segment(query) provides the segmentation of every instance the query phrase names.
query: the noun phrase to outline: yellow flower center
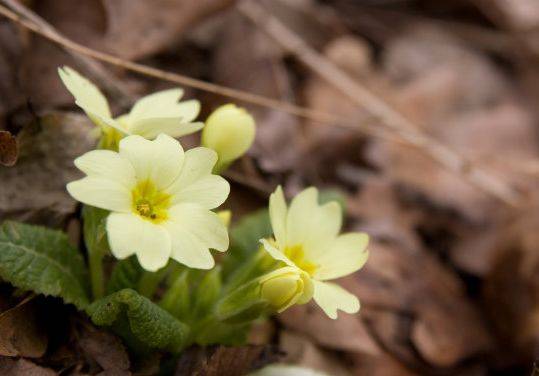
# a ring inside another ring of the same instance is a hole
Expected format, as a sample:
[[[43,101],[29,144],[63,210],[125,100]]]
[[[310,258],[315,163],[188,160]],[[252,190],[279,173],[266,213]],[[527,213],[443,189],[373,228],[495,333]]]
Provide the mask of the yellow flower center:
[[[170,195],[166,193],[157,190],[156,186],[149,180],[141,182],[132,190],[132,195],[133,211],[137,214],[146,219],[156,223],[162,222],[168,218],[168,210],[170,206]]]
[[[295,263],[295,265],[304,271],[312,277],[319,266],[311,261],[305,259],[305,253],[302,245],[296,245],[294,246],[290,246],[286,248],[284,253],[291,261]]]

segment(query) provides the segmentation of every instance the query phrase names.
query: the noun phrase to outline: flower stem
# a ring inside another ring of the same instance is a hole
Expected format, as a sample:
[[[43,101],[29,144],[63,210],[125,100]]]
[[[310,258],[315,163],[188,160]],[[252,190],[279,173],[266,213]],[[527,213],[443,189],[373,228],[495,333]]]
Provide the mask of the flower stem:
[[[104,281],[103,264],[102,262],[104,254],[99,248],[95,248],[97,249],[89,250],[89,265],[91,281],[92,293],[95,300],[102,298],[104,295]]]
[[[140,294],[146,297],[150,298],[155,292],[159,284],[162,280],[169,272],[169,268],[165,267],[155,272],[145,271],[139,281],[138,286],[138,290]]]
[[[83,220],[84,239],[88,253],[88,258],[90,273],[92,293],[94,300],[104,297],[105,290],[104,286],[103,257],[109,251],[104,222],[109,212],[97,208],[85,205],[82,212]]]

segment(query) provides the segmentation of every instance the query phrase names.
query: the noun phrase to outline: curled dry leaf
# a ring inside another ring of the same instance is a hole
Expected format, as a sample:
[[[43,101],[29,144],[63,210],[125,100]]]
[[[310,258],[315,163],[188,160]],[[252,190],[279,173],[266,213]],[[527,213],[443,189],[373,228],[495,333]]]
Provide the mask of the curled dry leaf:
[[[465,290],[457,275],[446,268],[435,258],[421,250],[410,250],[406,248],[372,241],[369,247],[370,257],[365,267],[357,274],[342,280],[343,285],[362,299],[363,313],[371,324],[377,336],[392,353],[397,354],[411,362],[417,363],[419,359],[414,359],[415,350],[407,347],[411,342],[422,357],[430,363],[436,366],[446,367],[455,365],[468,358],[487,351],[491,344],[491,338],[477,310],[466,297]],[[395,335],[400,336],[401,340],[394,340]],[[404,341],[402,335],[408,337]]]
[[[278,360],[278,355],[275,350],[268,346],[245,346],[235,347],[214,346],[205,348],[199,347],[193,347],[183,352],[177,364],[175,375],[232,376],[241,376]]]
[[[16,163],[18,156],[18,146],[17,141],[14,135],[7,131],[0,131],[0,164],[6,166],[12,166]]]
[[[528,207],[507,217],[505,224],[506,231],[500,232],[498,238],[491,251],[494,255],[494,260],[485,282],[484,294],[486,309],[500,336],[525,358],[531,361],[538,357],[537,348],[539,341],[539,260],[538,254],[539,235],[537,229],[539,224],[538,206],[536,196]]]
[[[517,166],[539,155],[535,139],[534,121],[529,112],[508,88],[506,77],[489,61],[439,29],[433,28],[410,30],[390,43],[385,54],[385,70],[393,82],[396,100],[400,110],[432,136],[472,161],[478,162],[491,173],[519,188],[531,185],[531,180],[515,172]],[[498,202],[464,180],[460,175],[446,170],[417,150],[402,144],[383,142],[373,142],[369,150],[369,160],[389,174],[390,178],[438,206],[455,210],[472,222],[481,223],[487,222],[492,212],[500,206]]]
[[[283,53],[271,40],[237,12],[233,12],[227,18],[223,26],[224,30],[216,50],[216,56],[214,62],[214,75],[217,82],[240,89],[278,99],[293,101],[293,94],[290,79],[283,63]],[[264,170],[272,172],[289,170],[295,165],[298,155],[297,146],[290,146],[300,144],[300,136],[298,120],[294,116],[278,111],[255,106],[248,106],[249,111],[253,113],[257,121],[257,131],[255,143],[249,152],[256,157]]]
[[[85,324],[80,332],[78,342],[84,353],[89,357],[99,364],[103,371],[116,375],[129,375],[130,361],[126,350],[120,339],[112,334],[95,328]]]
[[[48,338],[39,320],[39,315],[37,311],[35,301],[32,297],[23,301],[14,307],[0,313],[0,355],[3,356],[15,357],[19,356],[33,358],[38,358],[44,355],[47,348]]]
[[[341,360],[333,354],[318,347],[307,338],[293,331],[282,331],[280,338],[280,347],[285,354],[283,361],[284,362],[323,372],[333,376],[351,376],[351,374],[343,364]]]
[[[341,351],[378,355],[381,351],[378,345],[370,336],[360,318],[354,315],[349,315],[344,313],[340,313],[338,319],[329,321],[320,308],[311,303],[310,304],[295,306],[282,313],[278,318],[287,328],[303,335],[318,345]]]
[[[56,225],[61,222],[64,216],[74,211],[76,203],[66,192],[65,187],[67,183],[80,177],[80,173],[71,162],[78,156],[91,149],[96,142],[91,133],[94,127],[87,118],[82,115],[56,112],[45,115],[40,119],[39,124],[29,125],[19,134],[19,161],[13,168],[0,168],[0,221],[6,218],[45,223]]]
[[[0,374],[10,376],[55,376],[58,374],[51,369],[39,366],[34,363],[22,358],[16,360],[8,358],[0,358]]]

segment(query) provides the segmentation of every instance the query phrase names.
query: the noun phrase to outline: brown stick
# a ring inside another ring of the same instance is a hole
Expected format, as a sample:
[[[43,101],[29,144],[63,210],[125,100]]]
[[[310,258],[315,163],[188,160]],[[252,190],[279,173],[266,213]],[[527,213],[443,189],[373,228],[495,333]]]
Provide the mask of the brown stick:
[[[267,16],[254,6],[251,11],[241,8],[243,12],[251,13],[251,17],[268,32],[273,36],[290,37],[289,41],[281,41],[305,63],[323,77],[331,78],[331,82],[348,96],[361,93],[361,97],[374,107],[366,108],[382,120],[391,132],[386,132],[372,126],[371,122],[354,123],[338,115],[313,110],[259,95],[218,85],[121,59],[112,55],[88,48],[26,19],[0,5],[0,14],[30,30],[74,52],[142,74],[258,105],[285,112],[320,123],[333,125],[364,132],[380,137],[396,136],[397,141],[403,141],[422,150],[446,168],[459,174],[485,192],[505,203],[514,206],[520,200],[520,195],[511,187],[479,168],[452,150],[418,132],[415,126],[399,114],[360,87],[340,71],[322,58],[299,38],[273,17],[269,17],[267,21],[260,19]],[[315,66],[321,62],[321,69]]]
[[[512,188],[486,171],[475,166],[467,159],[445,145],[423,133],[420,128],[367,89],[354,79],[308,45],[296,34],[275,17],[267,12],[260,4],[252,1],[246,1],[239,4],[239,10],[243,14],[273,39],[277,43],[295,56],[306,66],[352,101],[366,110],[381,121],[382,125],[410,144],[424,151],[435,160],[447,168],[467,178],[470,182],[504,202],[511,205],[516,205],[520,198],[520,194]]]
[[[95,61],[73,51],[67,48],[67,51],[73,58],[78,67],[86,73],[110,94],[116,99],[120,101],[122,106],[132,104],[134,99],[125,86],[99,64]],[[16,0],[2,0],[9,8],[23,16],[38,26],[43,30],[62,38],[61,34],[50,24],[34,12]]]

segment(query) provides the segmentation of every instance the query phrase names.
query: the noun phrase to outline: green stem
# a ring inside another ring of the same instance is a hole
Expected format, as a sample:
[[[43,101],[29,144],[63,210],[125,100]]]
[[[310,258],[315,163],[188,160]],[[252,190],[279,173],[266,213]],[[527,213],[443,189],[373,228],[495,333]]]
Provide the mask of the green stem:
[[[169,268],[165,267],[155,272],[145,271],[139,281],[138,286],[138,290],[140,294],[146,297],[151,298],[155,292],[159,284],[169,271]]]
[[[190,270],[184,269],[179,272],[171,282],[169,287],[158,304],[163,308],[174,316],[184,321],[188,318],[191,305],[190,298],[189,283],[188,281]]]
[[[89,249],[89,266],[91,281],[92,293],[95,300],[102,298],[104,295],[104,280],[103,263],[102,261],[105,253],[98,247],[94,247],[94,249]]]

